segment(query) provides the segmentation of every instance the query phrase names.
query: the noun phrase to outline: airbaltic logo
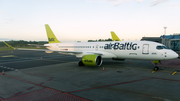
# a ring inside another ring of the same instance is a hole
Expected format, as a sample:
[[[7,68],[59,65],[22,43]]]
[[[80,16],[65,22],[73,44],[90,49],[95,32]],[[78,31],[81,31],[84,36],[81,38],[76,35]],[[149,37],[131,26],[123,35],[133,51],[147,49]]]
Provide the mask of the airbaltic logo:
[[[90,60],[84,60],[84,62],[91,62],[92,63],[94,61]]]
[[[111,44],[105,44],[104,49],[111,49],[118,50],[116,49],[123,50],[127,50],[125,49],[130,50],[137,50],[138,47],[139,50],[139,46],[137,47],[137,43],[128,42],[126,43],[117,43],[119,42],[113,44],[109,43]]]
[[[55,38],[48,38],[49,41],[55,41]]]

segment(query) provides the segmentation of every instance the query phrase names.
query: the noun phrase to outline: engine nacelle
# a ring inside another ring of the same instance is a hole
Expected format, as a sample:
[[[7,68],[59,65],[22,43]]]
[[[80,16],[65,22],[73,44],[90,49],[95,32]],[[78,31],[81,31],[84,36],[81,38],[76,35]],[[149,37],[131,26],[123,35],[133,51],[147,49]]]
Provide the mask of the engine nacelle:
[[[92,54],[87,54],[89,55],[84,55],[82,59],[83,64],[89,66],[100,66],[102,63],[102,57],[100,55]]]

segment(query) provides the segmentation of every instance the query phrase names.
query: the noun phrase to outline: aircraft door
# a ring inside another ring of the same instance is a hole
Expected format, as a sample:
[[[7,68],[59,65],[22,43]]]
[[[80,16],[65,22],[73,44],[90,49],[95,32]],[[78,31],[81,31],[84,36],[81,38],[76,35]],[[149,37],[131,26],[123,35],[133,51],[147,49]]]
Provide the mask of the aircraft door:
[[[142,54],[149,54],[149,44],[143,44]]]

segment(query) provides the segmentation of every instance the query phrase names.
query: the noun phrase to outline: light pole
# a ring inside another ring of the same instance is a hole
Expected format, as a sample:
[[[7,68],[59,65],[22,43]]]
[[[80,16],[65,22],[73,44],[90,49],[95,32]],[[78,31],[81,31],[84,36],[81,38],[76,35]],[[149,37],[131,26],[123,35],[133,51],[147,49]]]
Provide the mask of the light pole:
[[[166,31],[167,27],[164,27],[164,45],[166,45]]]
[[[167,27],[164,27],[164,35],[166,35],[166,31]]]

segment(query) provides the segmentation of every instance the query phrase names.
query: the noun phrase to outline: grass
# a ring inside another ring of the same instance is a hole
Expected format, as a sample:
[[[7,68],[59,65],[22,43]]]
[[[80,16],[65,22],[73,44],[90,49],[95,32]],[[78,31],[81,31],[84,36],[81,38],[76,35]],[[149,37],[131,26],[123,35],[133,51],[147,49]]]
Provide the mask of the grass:
[[[14,50],[8,47],[0,47],[0,51],[5,51]]]

